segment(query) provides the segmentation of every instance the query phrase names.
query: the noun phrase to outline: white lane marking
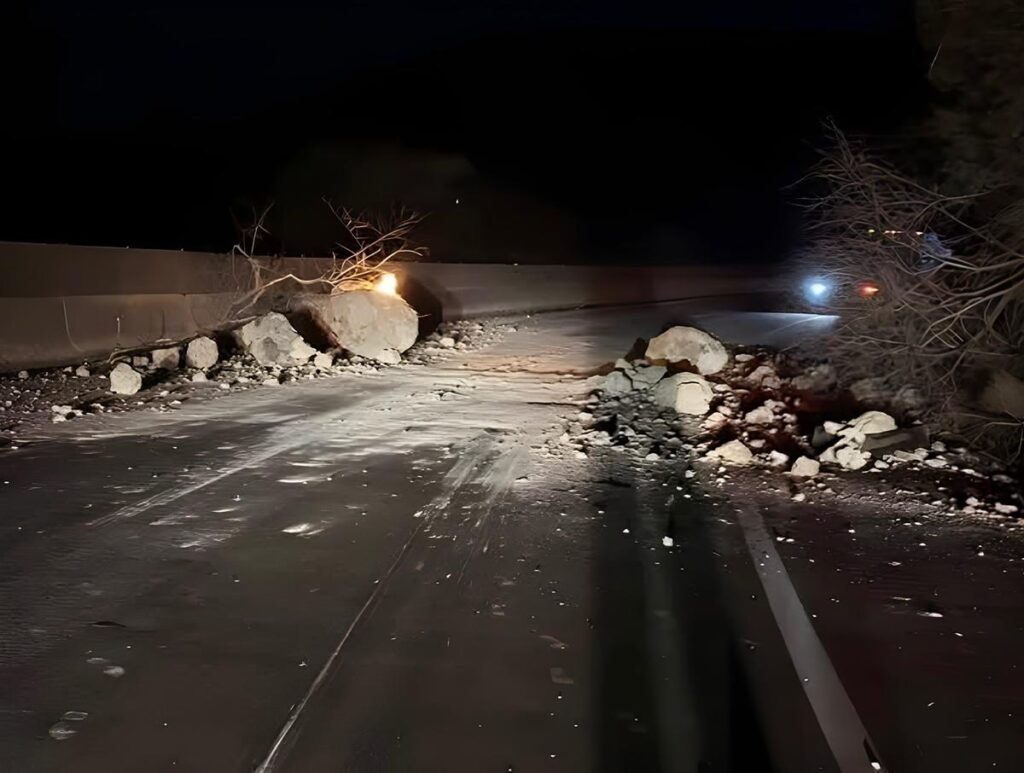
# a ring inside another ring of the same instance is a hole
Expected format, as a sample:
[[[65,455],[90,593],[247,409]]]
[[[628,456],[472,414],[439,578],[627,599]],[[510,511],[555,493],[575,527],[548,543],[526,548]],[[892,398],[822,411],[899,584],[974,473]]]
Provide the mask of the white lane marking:
[[[817,635],[759,514],[746,508],[740,512],[739,519],[751,557],[772,611],[802,685],[825,737],[842,773],[867,773],[884,770],[868,734],[825,649]]]

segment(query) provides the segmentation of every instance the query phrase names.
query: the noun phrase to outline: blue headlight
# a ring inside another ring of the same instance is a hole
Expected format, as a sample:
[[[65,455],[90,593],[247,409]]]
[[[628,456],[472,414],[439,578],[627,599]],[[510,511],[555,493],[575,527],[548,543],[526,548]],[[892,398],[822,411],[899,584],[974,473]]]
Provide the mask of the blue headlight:
[[[832,285],[828,282],[822,279],[814,278],[806,281],[804,285],[805,294],[810,302],[819,304],[827,301],[832,292]]]

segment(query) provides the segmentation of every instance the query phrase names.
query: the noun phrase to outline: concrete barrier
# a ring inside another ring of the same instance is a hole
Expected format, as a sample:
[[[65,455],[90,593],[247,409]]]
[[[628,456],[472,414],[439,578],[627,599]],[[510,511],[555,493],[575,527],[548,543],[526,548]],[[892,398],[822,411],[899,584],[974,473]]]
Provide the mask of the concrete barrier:
[[[0,371],[71,364],[109,355],[112,351],[180,340],[217,329],[233,299],[252,281],[246,260],[219,254],[0,242]],[[480,263],[427,263],[394,264],[402,294],[422,313],[436,320],[579,307],[705,298],[708,308],[725,305],[725,297],[753,297],[767,291],[770,273],[750,266],[707,267],[685,266],[522,266]],[[277,268],[305,277],[318,276],[324,264],[323,258],[276,258]]]

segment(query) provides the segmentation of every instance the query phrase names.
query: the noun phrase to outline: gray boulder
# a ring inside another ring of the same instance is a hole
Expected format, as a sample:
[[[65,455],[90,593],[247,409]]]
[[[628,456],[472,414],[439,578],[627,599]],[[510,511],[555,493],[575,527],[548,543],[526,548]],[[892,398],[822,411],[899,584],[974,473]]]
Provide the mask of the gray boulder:
[[[240,346],[262,365],[266,367],[275,366],[285,367],[305,363],[318,352],[303,340],[284,315],[276,312],[270,312],[242,326],[235,334]]]

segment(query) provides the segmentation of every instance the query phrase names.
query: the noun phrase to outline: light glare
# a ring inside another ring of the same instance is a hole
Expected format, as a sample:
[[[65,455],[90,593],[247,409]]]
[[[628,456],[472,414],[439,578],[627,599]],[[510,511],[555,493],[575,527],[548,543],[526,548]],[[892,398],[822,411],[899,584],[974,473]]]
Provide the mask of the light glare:
[[[383,294],[392,295],[397,295],[397,278],[395,274],[389,272],[381,275],[374,286],[374,290]]]

